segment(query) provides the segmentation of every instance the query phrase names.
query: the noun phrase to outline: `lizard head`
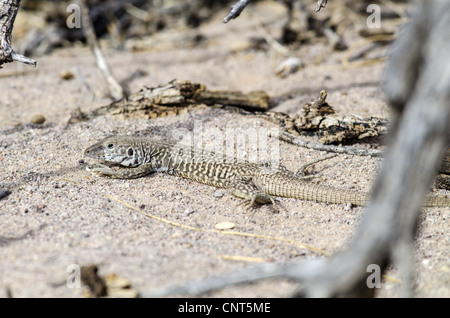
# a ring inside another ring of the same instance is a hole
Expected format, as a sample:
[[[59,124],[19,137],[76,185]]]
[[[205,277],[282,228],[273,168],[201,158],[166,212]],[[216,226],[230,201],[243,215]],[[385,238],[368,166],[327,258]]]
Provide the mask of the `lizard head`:
[[[104,160],[108,162],[112,162],[120,164],[124,166],[130,167],[134,167],[140,165],[139,161],[138,146],[135,141],[133,137],[119,136],[111,136],[113,137],[108,137],[92,145],[85,150],[84,154],[91,158]]]

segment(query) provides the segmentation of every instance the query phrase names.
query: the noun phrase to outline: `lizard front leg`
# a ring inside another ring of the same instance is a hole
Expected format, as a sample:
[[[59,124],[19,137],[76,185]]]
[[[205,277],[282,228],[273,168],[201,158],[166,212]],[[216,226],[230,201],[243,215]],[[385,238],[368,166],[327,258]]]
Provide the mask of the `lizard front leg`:
[[[89,166],[85,169],[91,173],[118,179],[130,179],[142,177],[150,174],[156,172],[150,163],[146,163],[139,166],[135,168],[123,168],[119,170],[115,171],[109,167],[105,165],[98,164],[93,166]]]

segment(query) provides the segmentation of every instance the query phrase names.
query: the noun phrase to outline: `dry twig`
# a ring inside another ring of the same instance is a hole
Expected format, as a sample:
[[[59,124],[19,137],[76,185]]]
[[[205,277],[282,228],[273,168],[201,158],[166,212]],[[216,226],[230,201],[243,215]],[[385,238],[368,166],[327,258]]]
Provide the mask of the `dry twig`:
[[[318,2],[317,3],[314,11],[317,12],[318,12],[322,9],[320,8],[325,8],[326,4],[327,4],[327,0],[318,0]]]
[[[234,19],[238,17],[248,4],[251,0],[238,0],[232,7],[230,11],[223,21],[225,23],[229,22],[232,19]],[[317,12],[321,10],[321,8],[325,8],[326,4],[327,4],[327,0],[318,0],[314,11]]]
[[[83,31],[87,40],[88,44],[96,59],[97,65],[101,71],[107,82],[110,93],[114,100],[118,100],[124,98],[125,96],[123,89],[114,77],[105,58],[104,57],[96,37],[94,29],[91,22],[89,14],[89,10],[87,0],[79,0],[79,4],[81,8],[83,24]]]
[[[230,20],[233,19],[237,18],[240,14],[243,11],[250,1],[251,0],[239,0],[237,3],[232,6],[231,10],[228,15],[224,18],[223,22],[226,23]]]
[[[384,153],[383,151],[376,149],[371,149],[359,148],[344,146],[330,145],[303,140],[288,133],[284,132],[281,132],[278,134],[278,138],[283,141],[302,147],[316,150],[337,153],[353,155],[365,156],[382,157]]]
[[[297,241],[289,239],[261,234],[258,234],[242,232],[224,230],[220,230],[204,229],[191,226],[169,220],[152,214],[147,213],[139,209],[132,205],[117,198],[107,194],[106,197],[110,199],[120,203],[127,207],[136,211],[146,216],[166,224],[177,227],[189,230],[201,232],[214,233],[222,235],[228,235],[246,237],[250,237],[271,240],[282,242],[294,245],[299,248],[303,248],[323,255],[327,255],[329,254],[325,251],[310,245]]]

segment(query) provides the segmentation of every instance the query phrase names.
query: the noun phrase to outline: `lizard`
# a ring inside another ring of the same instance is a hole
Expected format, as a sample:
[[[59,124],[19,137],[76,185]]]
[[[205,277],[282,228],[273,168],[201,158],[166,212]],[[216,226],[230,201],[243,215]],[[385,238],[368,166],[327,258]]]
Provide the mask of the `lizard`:
[[[127,167],[119,170],[114,170],[105,165],[88,166],[87,170],[95,174],[121,179],[128,179],[137,178],[159,172],[181,177],[212,186],[227,189],[229,193],[245,201],[241,203],[250,205],[271,203],[275,204],[273,196],[299,199],[334,204],[351,204],[357,206],[366,206],[370,200],[370,193],[336,188],[309,181],[308,177],[301,177],[281,165],[276,169],[271,169],[270,165],[246,162],[238,162],[237,160],[217,159],[214,153],[203,153],[196,151],[192,148],[180,146],[179,144],[142,137],[128,136],[112,136],[101,140],[87,148],[84,153],[88,157]],[[428,196],[424,205],[430,207],[445,207],[450,206],[450,198],[443,196]]]

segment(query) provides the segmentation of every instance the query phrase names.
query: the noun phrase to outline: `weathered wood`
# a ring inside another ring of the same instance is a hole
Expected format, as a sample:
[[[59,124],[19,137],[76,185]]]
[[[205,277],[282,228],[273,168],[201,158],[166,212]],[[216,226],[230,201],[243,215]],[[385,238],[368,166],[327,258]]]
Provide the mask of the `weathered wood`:
[[[190,109],[206,107],[206,104],[213,105],[233,106],[247,109],[266,110],[269,106],[269,96],[264,92],[252,92],[247,94],[236,91],[208,91],[204,85],[187,81],[173,80],[169,84],[153,87],[144,87],[140,91],[125,98],[94,110],[89,114],[80,114],[79,109],[74,113],[69,121],[71,123],[102,115],[118,115],[128,118],[147,118],[147,119],[181,114]]]
[[[229,22],[232,19],[234,19],[238,17],[242,11],[243,11],[250,1],[251,0],[238,0],[232,7],[230,11],[223,21],[225,23]]]
[[[325,8],[326,4],[327,4],[327,0],[318,0],[318,2],[317,3],[314,11],[317,12],[318,12],[322,9],[320,8]]]
[[[0,69],[2,64],[9,63],[15,61],[21,62],[32,66],[36,66],[36,61],[19,54],[14,51],[11,46],[11,41],[13,26],[20,4],[20,0],[0,0]]]
[[[276,136],[271,137],[277,137],[281,140],[304,148],[312,149],[320,151],[324,151],[343,154],[364,156],[381,157],[385,154],[382,150],[374,149],[369,149],[353,147],[336,145],[331,145],[314,142],[303,140],[295,136],[285,132],[281,132]]]
[[[213,105],[217,104],[222,105],[233,106],[248,110],[260,111],[267,110],[269,106],[269,98],[267,94],[263,91],[256,91],[248,93],[243,93],[239,91],[210,91],[206,90],[200,92],[196,97],[196,101],[203,103],[207,105]]]
[[[363,118],[356,116],[343,116],[336,114],[334,108],[326,102],[327,92],[322,89],[317,99],[303,105],[303,115],[296,114],[292,116],[278,112],[266,112],[256,114],[260,117],[279,125],[282,131],[294,136],[307,135],[313,134],[318,137],[318,141],[323,144],[344,144],[360,140],[371,137],[379,137],[387,134],[388,119],[373,117]]]

